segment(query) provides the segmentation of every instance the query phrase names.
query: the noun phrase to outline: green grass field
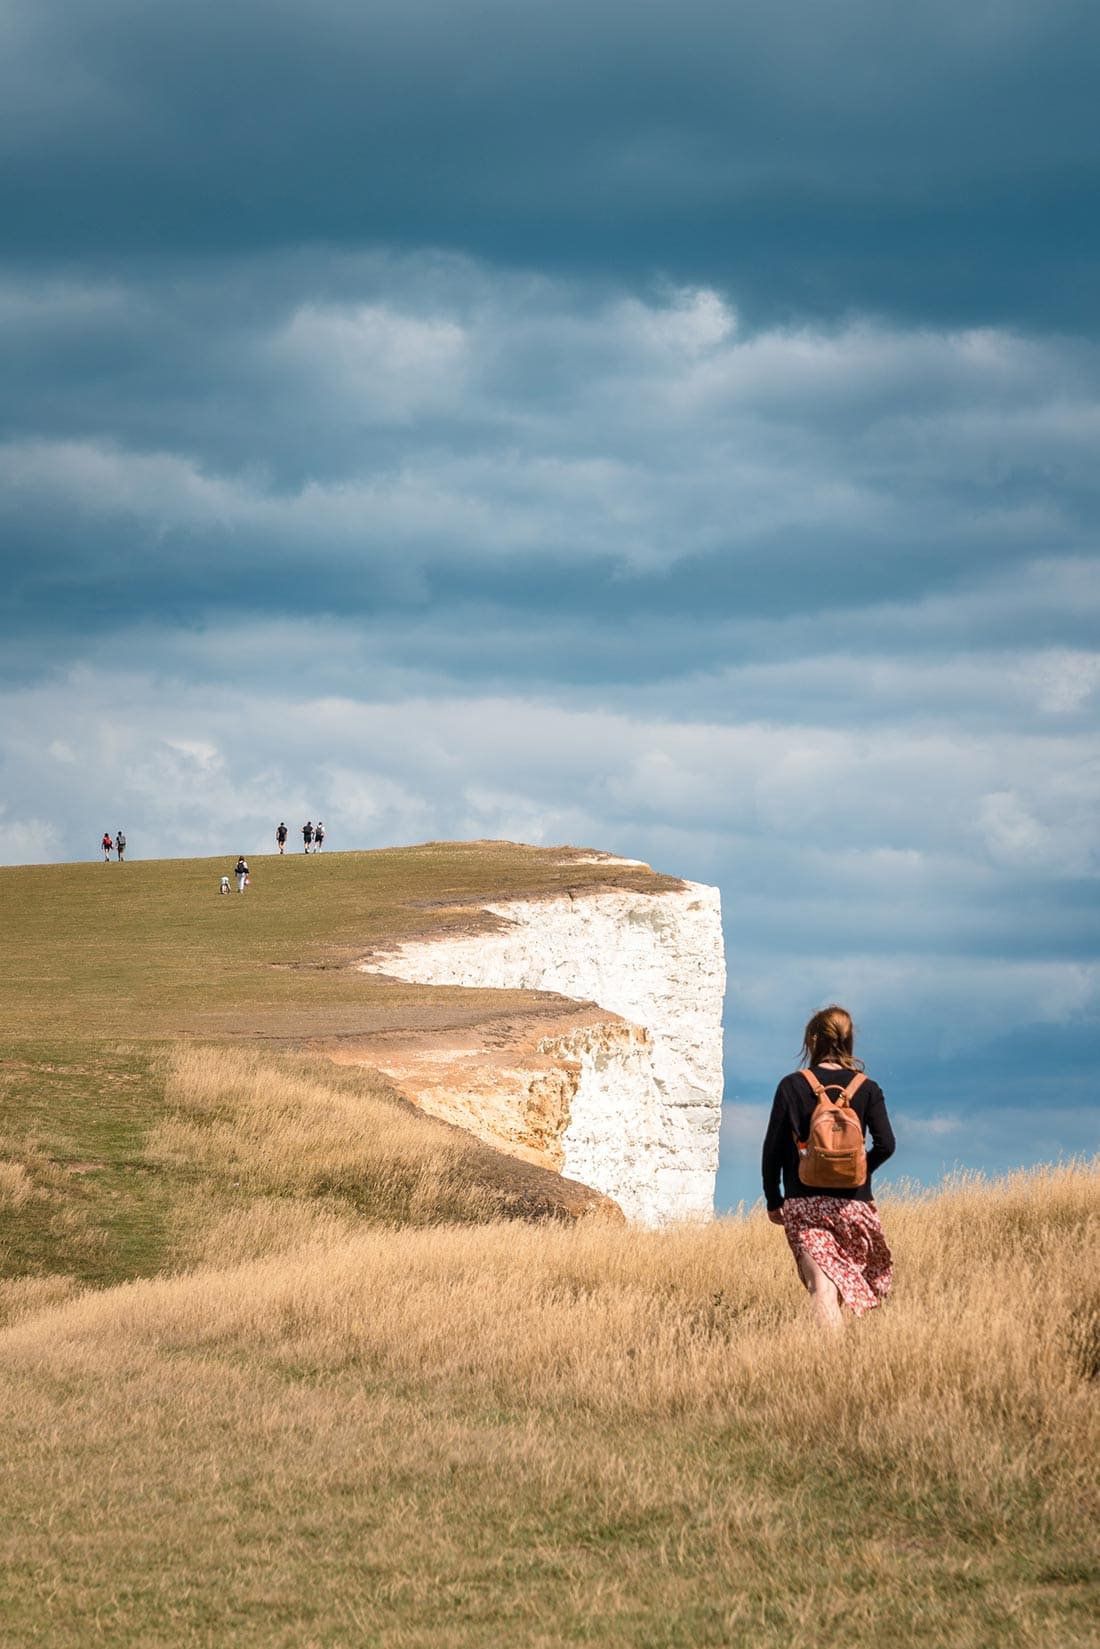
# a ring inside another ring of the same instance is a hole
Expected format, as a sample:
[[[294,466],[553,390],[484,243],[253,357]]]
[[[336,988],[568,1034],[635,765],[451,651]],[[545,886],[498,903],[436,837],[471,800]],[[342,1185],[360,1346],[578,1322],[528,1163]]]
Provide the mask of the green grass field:
[[[346,964],[371,946],[434,926],[468,926],[478,896],[603,881],[661,886],[643,871],[575,865],[501,843],[254,862],[253,889],[219,899],[220,861],[0,870],[0,894],[14,967],[5,988],[0,1165],[0,1645],[325,1649],[598,1645],[619,1649],[885,1649],[917,1643],[952,1649],[1100,1644],[1100,1282],[1100,1176],[1090,1163],[880,1202],[898,1273],[888,1305],[834,1340],[814,1335],[782,1235],[760,1215],[652,1234],[592,1221],[516,1219],[534,1208],[499,1171],[499,1155],[410,1111],[375,1073],[329,1063],[308,1046],[395,1023],[435,1028],[486,1012],[487,1003],[354,974]]]

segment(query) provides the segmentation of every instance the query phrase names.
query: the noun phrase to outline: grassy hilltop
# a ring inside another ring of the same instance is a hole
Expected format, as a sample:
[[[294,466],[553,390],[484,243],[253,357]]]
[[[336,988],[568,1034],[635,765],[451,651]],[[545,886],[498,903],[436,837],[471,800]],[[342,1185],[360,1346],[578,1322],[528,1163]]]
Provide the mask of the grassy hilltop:
[[[0,868],[0,898],[7,946],[20,962],[4,979],[9,1036],[20,1042],[57,1037],[79,1040],[229,1036],[290,1042],[317,1033],[347,1034],[418,1020],[429,1002],[446,1003],[447,991],[395,986],[349,970],[347,964],[372,949],[429,932],[469,929],[478,900],[550,894],[596,886],[658,890],[679,885],[641,866],[589,863],[576,851],[487,842],[436,844],[377,852],[268,855],[251,858],[252,885],[243,895],[217,896],[218,879],[232,868],[236,854],[210,859]],[[452,1006],[472,994],[452,992]]]
[[[525,993],[427,991],[352,973],[346,962],[401,935],[473,922],[478,897],[600,883],[667,886],[645,870],[583,864],[506,844],[462,844],[374,854],[255,859],[249,893],[217,898],[221,860],[0,870],[9,959],[0,1077],[5,1108],[0,1153],[1,1644],[408,1649],[601,1644],[613,1649],[1066,1646],[1099,1644],[1100,1283],[1100,1178],[1086,1164],[882,1202],[899,1276],[888,1306],[832,1342],[812,1337],[782,1235],[757,1213],[699,1228],[644,1234],[597,1221],[529,1223],[535,1193],[500,1177],[498,1155],[410,1111],[375,1073],[332,1064],[308,1048],[396,1023],[433,1029],[539,1001]]]

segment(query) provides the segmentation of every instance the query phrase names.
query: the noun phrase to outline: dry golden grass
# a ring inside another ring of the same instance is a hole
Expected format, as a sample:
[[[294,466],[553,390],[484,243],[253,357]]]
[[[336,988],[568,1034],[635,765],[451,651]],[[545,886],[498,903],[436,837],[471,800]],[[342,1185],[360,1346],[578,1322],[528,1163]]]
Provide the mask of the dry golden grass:
[[[227,1261],[286,1246],[318,1231],[327,1236],[371,1224],[393,1226],[486,1223],[495,1218],[568,1218],[571,1201],[561,1180],[548,1171],[521,1164],[464,1133],[423,1115],[396,1093],[380,1073],[312,1057],[272,1056],[245,1050],[184,1046],[171,1053],[164,1068],[164,1114],[146,1135],[145,1156],[150,1163],[173,1173],[186,1192],[176,1200],[174,1252],[177,1264],[212,1257]]]
[[[65,1276],[7,1278],[0,1281],[0,1327],[5,1327],[23,1318],[70,1299],[80,1292],[79,1287],[72,1278]]]
[[[336,1198],[380,1221],[409,1224],[487,1220],[497,1210],[489,1193],[469,1171],[470,1144],[460,1133],[435,1126],[398,1097],[384,1078],[371,1071],[344,1071],[316,1060],[273,1059],[254,1052],[194,1047],[177,1049],[169,1063],[165,1091],[169,1114],[148,1135],[145,1151],[151,1161],[187,1169],[211,1183],[230,1183],[247,1197]]]
[[[883,1211],[899,1268],[888,1306],[833,1340],[814,1335],[782,1234],[761,1216],[651,1234],[584,1225],[355,1230],[351,1207],[266,1195],[207,1231],[204,1264],[189,1273],[86,1296],[19,1321],[1,1337],[8,1559],[23,1566],[30,1588],[12,1641],[71,1643],[318,1645],[536,1644],[882,1646],[917,1640],[956,1649],[1097,1642],[1098,1283],[1100,1175],[1080,1164],[888,1203]]]
[[[34,1183],[24,1163],[4,1159],[0,1164],[0,1213],[20,1207],[29,1201],[34,1192]]]
[[[489,1382],[513,1399],[637,1414],[716,1404],[727,1415],[749,1392],[773,1405],[800,1404],[830,1346],[807,1341],[803,1301],[782,1236],[759,1216],[667,1231],[518,1228],[514,1225],[351,1232],[350,1218],[323,1207],[318,1211],[264,1201],[218,1233],[207,1235],[207,1265],[189,1275],[87,1296],[66,1314],[66,1334],[202,1348],[243,1350],[261,1342],[270,1356],[322,1370],[356,1361],[400,1375]],[[933,1399],[951,1392],[978,1405],[995,1391],[1001,1416],[1014,1412],[1029,1439],[1083,1373],[1072,1347],[1100,1298],[1095,1262],[1097,1182],[1092,1169],[1061,1167],[892,1205],[889,1234],[904,1259],[901,1296],[861,1327],[852,1322],[841,1354],[847,1367],[889,1407],[917,1405],[928,1427],[927,1447],[950,1431]],[[776,1354],[794,1358],[780,1391],[771,1388]],[[257,1256],[244,1267],[236,1264],[242,1242]],[[834,1419],[843,1432],[853,1419],[839,1406]]]
[[[505,844],[469,844],[261,865],[253,899],[217,900],[209,864],[53,868],[4,873],[9,938],[22,959],[10,996],[0,1203],[9,1280],[0,1282],[0,1645],[132,1649],[486,1649],[598,1644],[604,1649],[887,1649],[916,1642],[944,1649],[1083,1649],[1100,1644],[1098,1172],[1086,1164],[882,1202],[898,1278],[888,1305],[834,1339],[816,1337],[782,1234],[761,1216],[660,1233],[483,1219],[487,1213],[540,1211],[534,1192],[501,1178],[492,1153],[412,1114],[367,1073],[243,1052],[192,1049],[166,1060],[147,1038],[354,1036],[385,1028],[457,1024],[503,1004],[372,981],[341,966],[367,946],[469,918],[482,893],[555,888],[601,873]],[[98,1292],[77,1282],[144,1278]]]

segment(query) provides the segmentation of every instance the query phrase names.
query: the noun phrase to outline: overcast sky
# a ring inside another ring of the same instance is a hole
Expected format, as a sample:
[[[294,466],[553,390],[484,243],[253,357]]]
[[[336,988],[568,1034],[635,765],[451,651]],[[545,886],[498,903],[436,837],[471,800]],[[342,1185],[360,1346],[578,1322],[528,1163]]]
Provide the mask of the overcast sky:
[[[5,554],[0,721],[0,860],[94,859],[102,830],[126,829],[132,857],[267,850],[276,820],[324,816],[333,850],[477,835],[600,846],[722,887],[730,968],[722,1204],[756,1196],[762,1116],[811,1011],[833,997],[851,1006],[899,1127],[896,1173],[931,1183],[955,1164],[993,1170],[1097,1147],[1100,512],[1100,144],[1095,83],[1100,12],[1085,0],[768,0],[262,0],[0,0],[0,338],[0,522]]]

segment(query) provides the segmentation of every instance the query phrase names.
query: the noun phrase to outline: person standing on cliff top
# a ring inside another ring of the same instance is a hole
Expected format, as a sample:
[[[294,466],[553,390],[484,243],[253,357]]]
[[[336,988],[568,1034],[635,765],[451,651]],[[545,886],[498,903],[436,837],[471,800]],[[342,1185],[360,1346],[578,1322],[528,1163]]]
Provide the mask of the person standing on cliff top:
[[[880,1086],[866,1076],[854,1053],[854,1028],[849,1012],[834,1004],[815,1014],[804,1029],[803,1068],[779,1081],[762,1153],[763,1185],[769,1221],[782,1225],[819,1325],[835,1330],[842,1324],[841,1303],[859,1317],[885,1299],[892,1282],[892,1258],[872,1195],[871,1174],[894,1153],[895,1139]],[[871,1132],[872,1149],[864,1151],[864,1131]]]
[[[110,833],[105,832],[101,842],[101,847],[103,852],[104,862],[110,862],[111,853],[113,844]]]
[[[281,855],[285,853],[285,847],[288,835],[288,828],[284,822],[280,822],[277,827],[275,835],[278,851]]]
[[[325,829],[322,821],[319,819],[314,827],[313,838],[315,852],[321,852],[325,836]]]
[[[115,844],[117,853],[118,862],[124,862],[124,858],[126,846],[126,836],[120,829],[116,834]]]
[[[309,854],[314,834],[314,828],[311,821],[307,821],[302,828],[302,834],[305,853]]]

